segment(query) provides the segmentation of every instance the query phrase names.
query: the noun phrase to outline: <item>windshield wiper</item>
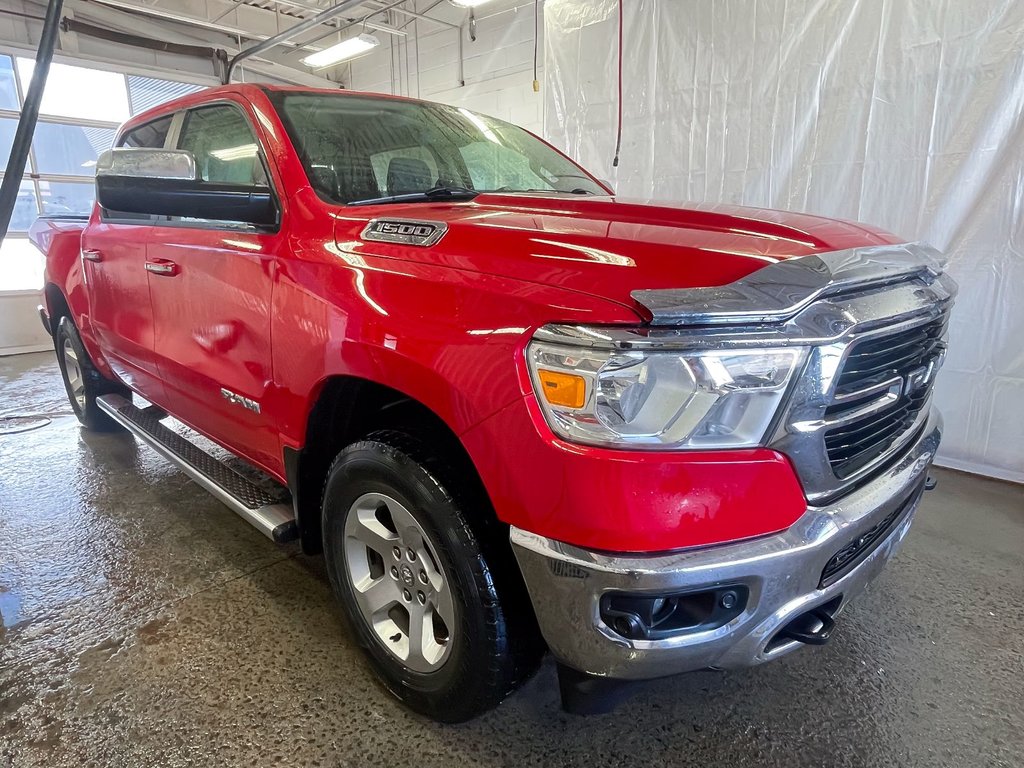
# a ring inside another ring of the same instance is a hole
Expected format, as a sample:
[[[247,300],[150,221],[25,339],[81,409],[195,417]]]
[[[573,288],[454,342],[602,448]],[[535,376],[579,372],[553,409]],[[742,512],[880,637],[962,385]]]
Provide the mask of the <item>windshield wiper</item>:
[[[502,194],[542,193],[547,194],[563,194],[586,195],[593,195],[597,193],[583,188],[575,188],[570,190],[552,189],[554,188],[544,189],[537,188],[521,189],[511,189],[499,188],[494,192]]]
[[[479,191],[459,186],[450,186],[440,185],[423,191],[351,201],[348,205],[353,206],[408,202],[447,200],[467,200],[478,196]]]

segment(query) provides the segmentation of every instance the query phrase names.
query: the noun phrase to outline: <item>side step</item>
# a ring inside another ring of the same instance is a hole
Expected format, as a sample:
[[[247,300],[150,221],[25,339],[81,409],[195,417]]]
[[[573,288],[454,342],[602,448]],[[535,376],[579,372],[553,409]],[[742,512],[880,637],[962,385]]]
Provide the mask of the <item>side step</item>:
[[[297,538],[297,528],[291,504],[273,496],[219,460],[202,450],[182,436],[160,423],[166,414],[154,407],[140,409],[120,395],[111,394],[97,397],[99,407],[136,436],[166,458],[176,464],[197,483],[275,542],[283,543]]]

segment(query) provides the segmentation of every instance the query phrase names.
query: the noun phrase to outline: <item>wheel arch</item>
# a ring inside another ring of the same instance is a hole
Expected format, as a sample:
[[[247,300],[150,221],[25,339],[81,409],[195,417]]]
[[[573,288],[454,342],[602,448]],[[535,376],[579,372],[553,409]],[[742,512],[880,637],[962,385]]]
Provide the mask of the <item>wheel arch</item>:
[[[460,489],[484,509],[480,511],[497,521],[489,496],[470,456],[458,435],[441,416],[418,399],[386,385],[353,375],[334,375],[320,382],[306,419],[303,447],[299,449],[286,448],[284,454],[286,475],[293,498],[302,547],[307,554],[321,551],[320,502],[328,471],[335,457],[344,447],[375,432],[389,430],[399,431],[425,442],[443,455],[457,477],[446,480],[460,483]]]
[[[50,323],[54,333],[61,317],[71,315],[71,311],[67,300],[63,292],[59,286],[52,282],[48,282],[44,287],[43,292],[47,313],[50,319]]]

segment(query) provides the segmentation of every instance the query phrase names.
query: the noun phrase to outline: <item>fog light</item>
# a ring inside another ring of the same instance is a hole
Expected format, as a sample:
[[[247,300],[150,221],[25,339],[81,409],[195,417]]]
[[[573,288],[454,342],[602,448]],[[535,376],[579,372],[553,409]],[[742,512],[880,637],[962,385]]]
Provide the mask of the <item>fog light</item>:
[[[630,639],[654,640],[710,630],[723,626],[741,614],[746,607],[749,591],[744,585],[730,585],[702,591],[661,595],[638,595],[630,593],[608,593],[602,596],[600,606],[601,619],[617,634]]]

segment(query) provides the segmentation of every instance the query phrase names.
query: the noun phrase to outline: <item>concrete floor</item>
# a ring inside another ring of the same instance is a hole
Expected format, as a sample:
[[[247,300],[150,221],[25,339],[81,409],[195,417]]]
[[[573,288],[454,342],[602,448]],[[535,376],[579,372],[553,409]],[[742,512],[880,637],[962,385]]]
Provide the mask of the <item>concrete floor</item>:
[[[704,672],[653,683],[614,715],[582,719],[561,713],[550,659],[535,678],[497,710],[465,726],[438,726],[404,710],[378,686],[340,620],[320,560],[273,544],[130,436],[83,433],[69,414],[52,354],[0,359],[0,413],[57,413],[40,430],[0,436],[0,766],[342,765],[489,766],[568,765],[889,766],[1024,766],[1024,488],[940,469],[938,491],[928,494],[901,556],[843,617],[834,642],[760,668],[738,672]]]

